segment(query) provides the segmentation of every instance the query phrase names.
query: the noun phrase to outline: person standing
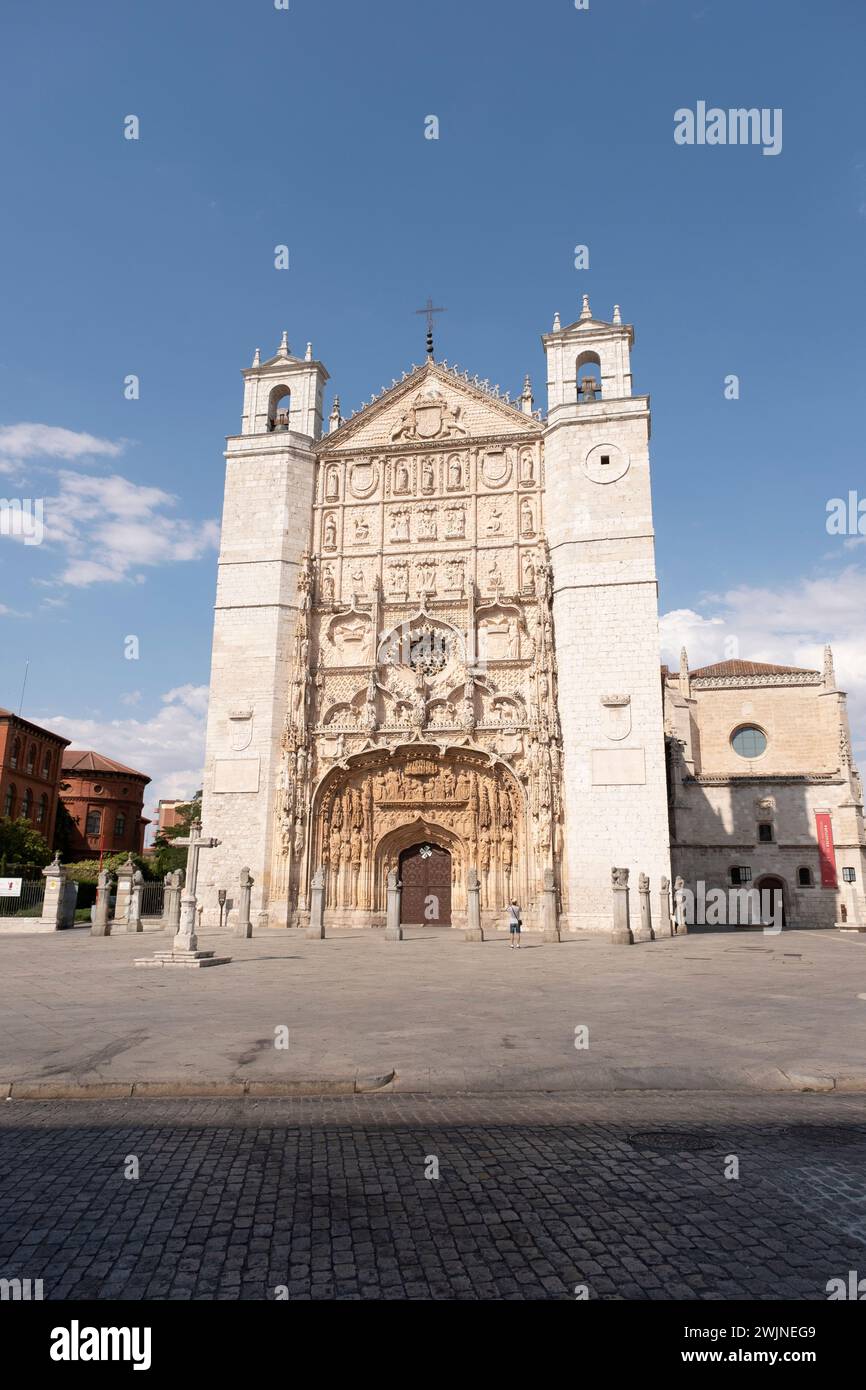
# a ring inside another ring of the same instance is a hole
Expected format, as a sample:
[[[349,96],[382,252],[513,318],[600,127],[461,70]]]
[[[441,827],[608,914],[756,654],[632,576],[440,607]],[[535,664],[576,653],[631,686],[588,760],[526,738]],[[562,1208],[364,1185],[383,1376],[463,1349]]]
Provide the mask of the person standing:
[[[509,921],[510,943],[512,949],[516,948],[520,949],[520,940],[522,921],[521,913],[519,905],[516,899],[512,899],[509,905]]]

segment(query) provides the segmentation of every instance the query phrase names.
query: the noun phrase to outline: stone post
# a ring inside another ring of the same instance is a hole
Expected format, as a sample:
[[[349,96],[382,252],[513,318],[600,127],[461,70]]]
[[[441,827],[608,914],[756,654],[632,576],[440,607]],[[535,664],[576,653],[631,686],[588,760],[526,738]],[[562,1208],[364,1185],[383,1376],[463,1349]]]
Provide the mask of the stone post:
[[[675,881],[674,888],[674,935],[684,935],[688,933],[688,926],[686,920],[685,899],[683,893],[685,885],[682,877],[678,876]]]
[[[384,935],[385,940],[398,941],[404,939],[400,922],[402,884],[395,869],[388,872],[387,883],[387,904],[386,927]]]
[[[240,891],[238,915],[238,920],[235,933],[242,938],[251,938],[253,933],[250,915],[251,890],[254,881],[247,866],[240,871]]]
[[[190,891],[188,884],[181,896],[180,913],[178,927],[172,943],[172,954],[197,952],[198,943],[196,932],[196,894]]]
[[[63,923],[64,903],[66,880],[66,869],[60,862],[59,852],[57,852],[53,861],[41,871],[45,880],[45,890],[39,926],[44,930],[49,929],[59,930]]]
[[[639,926],[633,931],[633,937],[636,942],[650,941],[654,940],[651,918],[650,885],[648,876],[644,873],[639,873],[639,901],[640,915]]]
[[[325,887],[325,870],[321,864],[314,873],[311,884],[310,919],[304,936],[310,939],[324,939],[325,935],[324,920]]]
[[[543,872],[543,894],[542,909],[543,941],[548,942],[557,942],[561,941],[559,926],[556,882],[553,868],[545,868]]]
[[[143,883],[143,876],[140,870],[136,869],[133,874],[131,884],[131,890],[127,913],[126,932],[137,933],[144,931],[141,915],[141,902]]]
[[[177,902],[177,909],[179,913],[179,902],[180,890],[176,883],[175,873],[171,871],[164,876],[164,888],[162,922],[163,929],[170,929],[173,924],[173,919],[175,912],[175,902]]]
[[[111,932],[110,911],[110,904],[112,876],[109,872],[103,870],[99,873],[97,881],[97,898],[92,922],[91,931],[91,936],[109,936]]]
[[[117,871],[117,886],[113,924],[126,928],[132,894],[132,882],[135,871],[135,867],[130,855]]]
[[[480,881],[476,867],[469,867],[467,874],[467,926],[464,932],[464,941],[483,941],[484,937],[481,923],[480,902]]]
[[[620,868],[614,867],[611,872],[612,876],[613,916],[613,930],[611,936],[612,942],[616,944],[633,944],[633,938],[629,923],[629,890],[628,886],[629,872],[628,868]]]
[[[659,893],[659,925],[657,935],[666,936],[671,936],[675,935],[670,903],[670,887],[669,880],[662,876]]]

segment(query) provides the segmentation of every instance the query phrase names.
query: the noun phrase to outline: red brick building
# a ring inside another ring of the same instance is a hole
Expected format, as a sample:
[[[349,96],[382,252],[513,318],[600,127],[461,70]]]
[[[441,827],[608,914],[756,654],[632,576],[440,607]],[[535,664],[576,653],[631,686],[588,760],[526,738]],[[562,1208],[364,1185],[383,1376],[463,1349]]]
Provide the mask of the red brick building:
[[[52,847],[54,839],[62,758],[69,740],[0,707],[0,815],[14,819],[25,817]]]
[[[145,830],[150,821],[143,815],[144,792],[151,778],[92,750],[70,749],[63,756],[60,798],[69,818],[65,830],[64,859],[71,861],[128,851],[142,853]]]

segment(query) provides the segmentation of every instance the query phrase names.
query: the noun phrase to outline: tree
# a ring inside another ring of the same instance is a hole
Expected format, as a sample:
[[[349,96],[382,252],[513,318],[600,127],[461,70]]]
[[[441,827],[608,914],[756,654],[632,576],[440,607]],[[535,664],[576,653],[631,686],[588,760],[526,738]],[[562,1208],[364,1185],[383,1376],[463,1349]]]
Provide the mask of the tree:
[[[41,868],[48,864],[52,857],[49,847],[43,836],[33,827],[27,818],[21,817],[16,820],[4,816],[0,821],[0,872],[5,873],[8,865],[34,866]]]
[[[158,833],[154,841],[154,851],[149,857],[150,868],[154,875],[161,878],[169,872],[179,869],[185,869],[187,861],[187,848],[180,846],[174,846],[173,841],[179,838],[188,838],[192,821],[200,821],[202,806],[200,790],[191,802],[175,807],[176,824]]]

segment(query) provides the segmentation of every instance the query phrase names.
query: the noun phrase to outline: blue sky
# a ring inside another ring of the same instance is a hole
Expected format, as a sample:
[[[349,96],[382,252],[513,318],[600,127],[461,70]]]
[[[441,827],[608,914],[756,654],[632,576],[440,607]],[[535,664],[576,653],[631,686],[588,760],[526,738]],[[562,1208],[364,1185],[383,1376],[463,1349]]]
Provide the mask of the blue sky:
[[[198,784],[226,435],[240,428],[241,375],[257,345],[270,356],[284,327],[296,352],[311,338],[347,413],[423,355],[424,321],[412,312],[430,294],[448,309],[437,325],[437,353],[515,392],[528,370],[544,406],[541,333],[577,317],[583,292],[605,319],[616,302],[636,329],[635,390],[652,394],[654,500],[665,656],[687,640],[693,665],[729,654],[812,665],[828,639],[851,697],[862,761],[866,731],[866,538],[827,535],[826,501],[866,487],[862,458],[866,137],[863,77],[866,7],[853,0],[591,0],[588,12],[568,0],[368,0],[292,0],[286,12],[267,0],[87,0],[80,4],[7,0],[0,25],[3,48],[0,251],[4,306],[0,355],[0,494],[45,497],[47,535],[40,547],[0,535],[0,704],[17,708],[25,659],[31,662],[23,713],[154,774],[154,795],[188,794]],[[697,104],[783,108],[783,151],[674,144],[674,111]],[[274,245],[290,246],[290,270],[274,270]],[[140,140],[122,138],[126,115],[140,117]],[[574,245],[589,245],[590,269],[574,269]],[[140,400],[124,400],[124,377],[140,377]],[[423,138],[427,115],[439,116],[440,139]],[[727,375],[740,377],[740,399],[724,399]],[[139,638],[139,660],[124,659],[126,636]]]

